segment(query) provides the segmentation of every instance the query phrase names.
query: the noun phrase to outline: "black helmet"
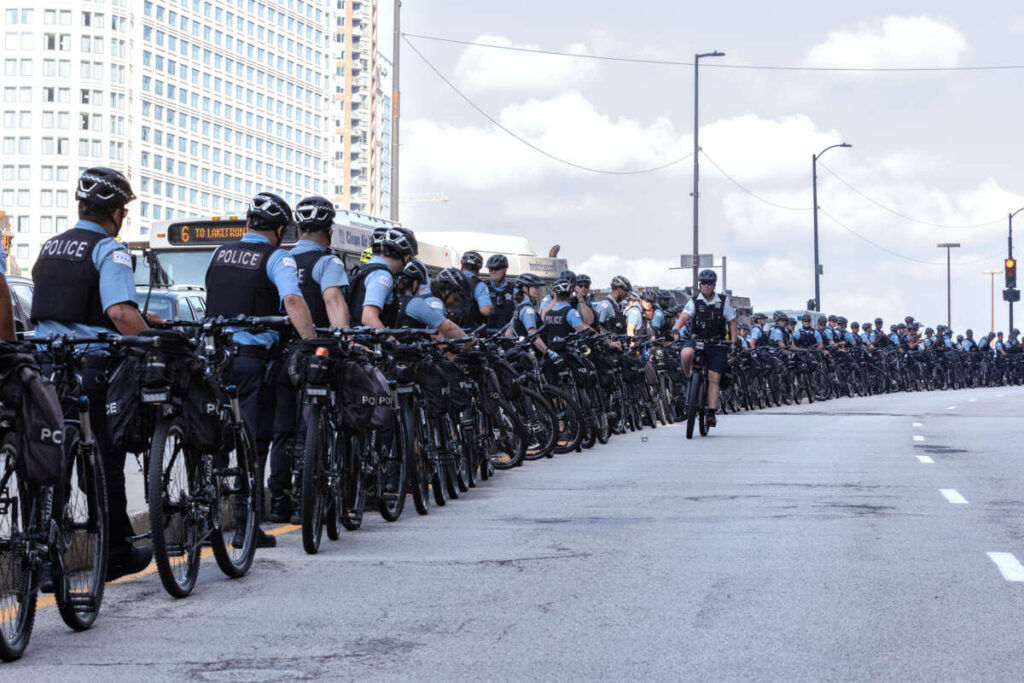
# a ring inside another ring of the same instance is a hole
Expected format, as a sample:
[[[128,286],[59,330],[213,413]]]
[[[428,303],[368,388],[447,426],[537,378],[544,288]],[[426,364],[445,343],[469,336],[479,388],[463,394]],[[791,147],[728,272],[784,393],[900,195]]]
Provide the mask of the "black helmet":
[[[828,316],[827,319],[830,322],[837,322],[838,320],[838,316],[833,314]]]
[[[698,283],[704,283],[717,284],[717,274],[715,271],[708,269],[703,269],[698,274]]]
[[[462,268],[466,268],[472,271],[477,271],[483,267],[483,258],[477,251],[468,251],[463,254],[461,261]]]
[[[866,328],[873,326],[871,321],[866,321],[863,323],[863,327]]]
[[[658,296],[658,290],[655,288],[647,288],[642,290],[640,294],[640,298],[647,301],[651,303],[656,303]]]
[[[438,273],[431,283],[430,288],[432,293],[442,299],[446,298],[453,292],[461,292],[466,281],[466,277],[459,269],[453,268],[447,268]]]
[[[817,325],[821,326],[822,325],[826,325],[827,323],[827,318],[823,315],[817,318]]]
[[[412,229],[405,227],[396,227],[395,229],[404,234],[412,249],[412,255],[414,256],[418,255],[418,242],[415,237],[414,232]]]
[[[575,282],[576,275],[573,271],[569,270],[564,270],[558,275],[558,280],[565,279],[571,282]]]
[[[502,254],[495,254],[487,259],[486,265],[487,269],[492,271],[494,270],[507,269],[509,265],[507,257]]]
[[[565,295],[571,293],[573,285],[571,280],[562,278],[556,281],[554,284],[552,289],[555,294],[560,294]]]
[[[617,275],[611,281],[610,286],[612,290],[619,289],[626,291],[627,293],[632,291],[632,286],[629,280],[625,276]]]
[[[842,316],[838,316],[837,319],[837,324],[840,326],[845,326],[848,322],[846,318]]]
[[[384,256],[391,258],[400,258],[415,254],[414,240],[411,242],[407,229],[397,228],[388,228],[382,237],[381,242],[381,251]]]
[[[301,200],[295,207],[295,218],[298,228],[305,232],[328,231],[332,228],[334,219],[336,215],[336,211],[332,202],[320,196],[310,196]]]
[[[926,327],[925,332],[926,336],[931,336],[934,334],[934,330],[930,327]]]
[[[850,321],[850,325],[851,329],[859,329],[860,327],[859,322],[855,321],[851,322]]]
[[[75,195],[76,200],[91,206],[110,211],[122,207],[136,199],[128,180],[121,172],[107,167],[92,167],[83,172],[79,179]]]
[[[426,284],[429,279],[427,268],[420,260],[413,258],[403,268],[402,273],[408,281],[417,280],[421,284]]]
[[[908,324],[901,322],[896,325],[897,330],[898,329],[906,329]]]
[[[965,332],[967,336],[969,336],[973,335],[973,330],[971,329],[967,329]]]
[[[898,329],[896,325],[890,325],[890,331],[891,333],[895,333],[897,330]]]
[[[517,288],[537,286],[543,286],[543,280],[534,274],[530,273],[524,273],[518,277],[515,284]]]
[[[962,335],[957,335],[957,341],[958,343],[962,343],[964,339],[964,336]]]
[[[811,322],[812,318],[811,314],[806,313],[801,316],[801,322]]]
[[[751,316],[753,321],[762,320],[766,320],[767,316],[763,313],[755,313]]]
[[[577,286],[585,286],[589,287],[592,283],[590,276],[586,274],[580,273],[575,277],[574,284]]]
[[[876,318],[874,321],[875,326],[879,327],[883,326],[884,322],[882,318]]]
[[[275,194],[267,192],[260,192],[253,197],[247,210],[246,217],[251,228],[255,230],[265,231],[274,230],[282,226],[290,224],[293,218],[291,209],[284,199]]]
[[[1011,331],[1011,334],[1014,335],[1020,335],[1020,333],[1019,329],[1015,328],[1014,327]]]
[[[786,316],[786,323],[789,324],[794,324],[798,321],[796,319],[792,317]]]
[[[373,229],[371,236],[371,250],[375,253],[379,253],[383,239],[389,228],[387,227],[377,227]]]

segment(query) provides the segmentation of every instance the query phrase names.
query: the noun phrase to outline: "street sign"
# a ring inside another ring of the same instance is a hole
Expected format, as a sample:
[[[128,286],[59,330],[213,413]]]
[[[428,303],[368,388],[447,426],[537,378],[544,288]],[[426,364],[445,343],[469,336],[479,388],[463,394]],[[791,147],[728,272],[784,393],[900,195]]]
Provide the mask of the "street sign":
[[[1009,302],[1020,302],[1020,290],[1016,289],[1003,289],[1003,300]]]
[[[698,268],[712,268],[714,260],[713,254],[698,254]],[[680,265],[682,269],[693,268],[693,259],[692,254],[685,254],[680,256]]]

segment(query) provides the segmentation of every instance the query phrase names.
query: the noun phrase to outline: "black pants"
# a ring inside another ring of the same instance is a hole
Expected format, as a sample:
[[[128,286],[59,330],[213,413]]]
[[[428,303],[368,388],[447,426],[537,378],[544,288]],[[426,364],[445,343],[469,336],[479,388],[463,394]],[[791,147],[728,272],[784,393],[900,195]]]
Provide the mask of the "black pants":
[[[273,429],[275,392],[273,384],[265,381],[271,361],[267,358],[244,355],[236,355],[232,360],[232,364],[229,381],[237,387],[241,413],[243,418],[251,429],[255,439],[257,450],[255,504],[258,519],[263,520],[265,470]],[[236,517],[244,518],[245,514],[244,509],[236,506]]]
[[[273,443],[270,454],[270,476],[268,484],[271,496],[276,498],[288,493],[291,487],[292,455],[296,450],[292,447],[296,439],[305,439],[305,420],[299,417],[299,399],[298,392],[288,375],[286,367],[282,367],[277,376],[275,410],[273,425]]]
[[[107,492],[109,545],[109,555],[124,554],[132,547],[129,539],[134,533],[127,511],[126,486],[124,471],[127,453],[123,450],[114,448],[109,435],[105,410],[107,400],[107,369],[100,360],[91,363],[82,370],[82,379],[83,389],[89,401],[89,415],[95,443],[103,462]]]

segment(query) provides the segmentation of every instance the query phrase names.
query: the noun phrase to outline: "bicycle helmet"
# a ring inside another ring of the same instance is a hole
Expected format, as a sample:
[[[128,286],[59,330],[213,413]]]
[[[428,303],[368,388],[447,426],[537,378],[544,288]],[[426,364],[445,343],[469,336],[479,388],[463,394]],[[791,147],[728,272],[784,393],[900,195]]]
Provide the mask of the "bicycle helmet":
[[[698,284],[711,284],[713,285],[717,283],[717,274],[715,271],[708,269],[703,269],[698,274]]]
[[[491,271],[503,269],[507,269],[509,265],[507,257],[502,254],[495,254],[488,258],[485,266]]]
[[[477,251],[468,251],[463,254],[461,262],[462,267],[474,272],[483,267],[483,258]]]
[[[930,337],[934,334],[934,330],[930,327],[925,328],[925,335]]]
[[[641,291],[640,298],[647,301],[651,303],[656,303],[657,299],[657,290],[655,289],[648,288]]]
[[[901,322],[896,325],[897,330],[898,329],[907,329],[907,325],[905,323]]]
[[[795,325],[797,321],[795,318],[791,317],[787,317],[786,320],[787,324],[794,325]]]
[[[571,282],[574,282],[576,278],[576,274],[570,270],[564,270],[558,275],[558,280],[565,279]]]
[[[577,286],[585,286],[590,287],[592,283],[590,276],[582,273],[576,276],[574,283]]]
[[[883,326],[884,322],[882,318],[876,318],[874,321],[875,326],[879,328]]]
[[[617,275],[611,281],[610,286],[612,290],[619,289],[626,291],[627,293],[632,291],[632,286],[629,280],[625,276]]]
[[[973,335],[973,330],[971,329],[967,329],[965,332],[965,334],[969,337]]]
[[[92,167],[83,172],[79,179],[75,194],[76,200],[89,206],[108,211],[122,207],[136,199],[129,182],[125,175],[118,171],[107,167]]]
[[[426,284],[429,280],[428,272],[426,267],[419,259],[413,258],[403,267],[402,273],[408,282],[415,280],[422,284]]]
[[[891,333],[895,333],[897,330],[897,326],[895,325],[890,325],[890,331]]]
[[[389,228],[382,237],[381,244],[381,253],[386,257],[398,259],[416,254],[415,249],[409,238],[405,229],[393,228]]]
[[[837,324],[841,327],[847,325],[847,321],[848,322],[846,318],[842,316],[838,316],[837,319]]]
[[[373,249],[368,247],[361,252],[360,259],[360,263],[365,263],[369,262],[373,255]]]
[[[246,216],[250,229],[262,231],[270,231],[291,223],[293,219],[292,210],[282,197],[268,192],[260,192],[253,197],[247,210]]]
[[[834,315],[829,315],[827,318],[828,322],[832,322],[833,323],[837,322],[838,318],[838,316]]]
[[[804,313],[801,317],[801,322],[811,322],[812,318],[810,314],[809,314]]]
[[[516,281],[516,287],[520,288],[538,286],[543,286],[543,280],[534,274],[530,273],[524,273],[519,276]]]
[[[786,314],[785,314],[781,311],[776,310],[773,314],[773,320],[786,320],[787,318]]]
[[[853,331],[854,330],[860,329],[860,325],[858,321],[854,321],[850,323],[850,327]]]
[[[295,207],[295,220],[300,231],[307,232],[330,231],[333,226],[336,211],[332,202],[320,196],[310,196],[301,200]]]
[[[557,295],[567,295],[571,293],[573,285],[571,281],[567,279],[559,279],[554,284],[552,290]]]
[[[431,293],[444,301],[452,293],[461,291],[466,282],[466,277],[464,273],[458,269],[454,268],[446,268],[439,273],[432,281],[430,287]]]
[[[387,227],[378,227],[373,229],[371,236],[371,249],[373,253],[379,253],[381,248],[381,244],[388,229]]]
[[[412,256],[418,256],[418,242],[412,229],[405,227],[396,227],[395,229],[404,234],[412,249]]]
[[[964,340],[964,336],[962,335],[957,335],[957,341],[958,343],[962,343]]]
[[[1014,327],[1011,331],[1011,334],[1014,335],[1020,335],[1020,333],[1019,329],[1015,328]]]

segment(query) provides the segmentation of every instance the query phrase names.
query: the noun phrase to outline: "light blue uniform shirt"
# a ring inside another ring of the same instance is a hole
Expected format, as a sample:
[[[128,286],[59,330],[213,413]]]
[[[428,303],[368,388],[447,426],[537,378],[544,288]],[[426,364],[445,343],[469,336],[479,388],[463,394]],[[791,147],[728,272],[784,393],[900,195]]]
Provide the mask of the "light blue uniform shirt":
[[[474,297],[477,303],[478,307],[492,306],[492,301],[486,284],[478,279],[477,275],[467,271],[462,271],[471,282],[475,282],[474,289]]]
[[[526,330],[537,329],[539,326],[539,316],[536,308],[532,305],[522,306],[517,315],[518,320],[523,324]]]
[[[968,351],[972,350],[976,345],[973,339],[965,338],[962,343],[962,350]]]
[[[655,309],[651,319],[651,325],[659,330],[664,324],[665,320],[665,316],[664,311],[660,309]]]
[[[784,342],[785,338],[784,334],[782,330],[779,326],[773,326],[769,334],[769,340],[772,342],[771,347],[777,347],[778,342]]]
[[[108,236],[96,244],[92,252],[92,261],[99,274],[99,286],[101,303],[104,312],[117,303],[134,303],[135,285],[130,253],[125,246]],[[74,335],[80,337],[92,337],[102,332],[112,332],[106,328],[76,323],[63,323],[41,320],[36,325],[33,333],[34,337],[45,337],[52,334],[63,335]],[[107,235],[106,231],[97,223],[86,220],[79,220],[74,227],[101,234]]]
[[[548,294],[541,301],[540,305],[539,310],[543,310],[547,308],[547,306],[551,303],[553,299],[552,295]]]
[[[901,343],[901,339],[897,333],[890,333],[889,338],[890,342],[895,345],[899,345]]]
[[[607,298],[593,304],[595,312],[599,323],[603,324],[615,315],[617,308],[617,304],[611,298]],[[541,308],[544,308],[543,302]]]
[[[288,251],[279,248],[272,252],[267,261],[266,268],[267,275],[277,288],[282,307],[284,297],[289,295],[302,296],[298,283],[297,268],[294,259]],[[279,340],[279,334],[274,331],[255,333],[242,330],[234,333],[232,339],[235,344],[247,346],[263,346],[269,348],[276,345]],[[251,232],[246,232],[240,240],[244,243],[255,243],[272,244],[266,236]]]
[[[642,320],[642,308],[637,302],[629,306],[625,312],[626,316],[627,324],[632,324],[636,330],[641,326]]]
[[[393,301],[393,287],[394,279],[387,261],[378,255],[373,255],[368,263],[378,263],[384,265],[388,269],[376,271],[367,276],[365,283],[365,293],[363,306],[373,306],[381,310]],[[362,321],[355,321],[358,325]]]
[[[312,270],[311,276],[321,287],[322,293],[331,287],[348,287],[349,281],[344,266],[340,258],[332,254],[317,243],[311,240],[301,240],[290,251],[291,256],[296,256],[310,252],[318,252],[331,258],[322,258],[317,261]]]
[[[764,332],[760,326],[753,326],[750,333],[749,337],[749,341],[760,341],[764,336]]]
[[[435,296],[428,297],[415,297],[406,304],[405,314],[411,318],[425,325],[429,328],[436,329],[447,319],[447,314],[445,306],[441,299]]]
[[[568,325],[574,329],[583,325],[584,325],[582,317],[576,309],[571,307],[568,302],[558,302],[552,307],[551,311],[554,312],[560,311],[566,308],[570,308],[569,312],[566,315],[566,321]]]
[[[854,346],[856,343],[855,334],[851,331],[846,331],[843,337],[843,341],[844,340],[848,346]]]

